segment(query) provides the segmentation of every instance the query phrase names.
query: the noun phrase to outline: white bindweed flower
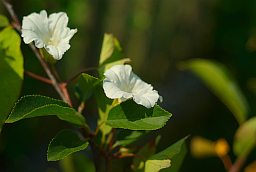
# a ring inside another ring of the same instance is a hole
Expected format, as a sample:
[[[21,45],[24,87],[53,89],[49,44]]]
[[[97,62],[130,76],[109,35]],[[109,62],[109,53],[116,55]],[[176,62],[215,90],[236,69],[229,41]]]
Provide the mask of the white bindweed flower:
[[[148,108],[149,108],[153,107],[156,103],[161,98],[156,90],[153,90],[153,87],[140,79],[137,75],[132,72],[132,67],[129,65],[115,65],[104,73],[105,77],[106,77],[103,81],[103,88],[105,93],[108,98],[113,99],[119,99],[122,101],[124,101],[128,99],[133,99],[136,103],[144,106]]]
[[[37,48],[45,48],[48,53],[52,55],[55,60],[60,60],[65,52],[70,48],[69,40],[70,42],[70,40],[77,31],[77,29],[71,29],[67,27],[68,22],[68,18],[66,13],[62,12],[50,14],[48,18],[47,13],[44,9],[39,14],[37,13],[33,13],[27,16],[23,17],[22,26],[22,36],[25,43],[28,44],[34,41]]]

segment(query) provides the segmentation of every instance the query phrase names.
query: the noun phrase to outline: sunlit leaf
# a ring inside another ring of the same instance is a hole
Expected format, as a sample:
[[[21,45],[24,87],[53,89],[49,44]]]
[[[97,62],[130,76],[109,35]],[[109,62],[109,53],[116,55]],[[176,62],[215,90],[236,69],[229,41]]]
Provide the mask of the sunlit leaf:
[[[107,98],[104,92],[102,85],[98,85],[94,93],[96,94],[94,94],[98,107],[99,116],[98,123],[99,129],[101,130],[102,134],[102,139],[104,140],[106,135],[110,132],[112,128],[110,126],[106,125],[106,123],[108,116],[109,110],[110,110],[112,106],[112,102],[113,102],[111,99]]]
[[[119,53],[121,52],[121,48],[119,43],[117,39],[111,34],[104,34],[103,42],[102,46],[102,50],[101,51],[99,64],[102,65],[108,63],[110,63],[114,61],[119,60],[120,57]]]
[[[0,77],[1,81],[0,88],[0,102],[1,106],[0,111],[0,130],[12,108],[20,93],[23,79],[23,57],[20,48],[20,41],[21,43],[20,37],[12,28],[8,27],[1,31],[0,34]],[[1,21],[0,22],[2,25]]]
[[[110,110],[108,117],[107,124],[114,128],[121,128],[133,130],[155,130],[160,128],[164,126],[171,116],[171,113],[168,112],[162,109],[160,106],[156,105],[152,108],[148,109],[141,105],[136,104],[133,100],[129,100],[125,102],[124,102],[119,105],[116,106]]]
[[[250,152],[252,148],[256,145],[256,117],[254,117],[242,124],[237,131],[235,135],[234,147],[234,151],[237,156],[241,156],[245,155]]]
[[[146,161],[145,166],[145,172],[157,172],[161,170],[164,172],[164,171],[169,172],[178,172],[181,165],[185,156],[186,152],[185,141],[187,137],[184,138],[172,145],[166,149],[158,153],[153,155]]]
[[[248,104],[244,96],[235,81],[227,75],[227,69],[222,65],[218,63],[209,60],[199,59],[194,59],[186,62],[181,63],[180,66],[181,69],[186,70],[184,69],[190,70],[203,80],[202,81],[213,91],[213,92],[229,109],[234,115],[238,122],[241,123],[245,121],[247,117],[248,109]]]
[[[58,117],[60,119],[71,123],[79,126],[83,126],[86,125],[84,117],[75,110],[73,108],[69,107],[69,105],[62,101],[43,96],[35,95],[30,95],[22,97],[18,102],[17,102],[12,111],[10,115],[6,121],[6,123],[12,123],[26,118],[30,118],[42,116],[50,116],[54,115]]]
[[[92,159],[87,158],[84,154],[79,153],[75,153],[68,156],[62,160],[60,162],[60,167],[62,171],[63,172],[84,172],[88,171],[89,172],[96,172],[96,170],[93,162]]]
[[[50,143],[48,147],[47,156],[47,160],[50,161],[55,161],[63,159],[69,155],[75,152],[77,152],[83,150],[88,147],[88,142],[84,140],[82,140],[80,136],[75,132],[71,130],[63,130],[54,137]]]
[[[9,21],[8,21],[7,17],[6,17],[2,15],[0,15],[0,27],[5,27],[9,25]]]
[[[144,172],[145,168],[145,163],[147,159],[155,153],[157,144],[158,144],[160,137],[160,136],[158,137],[153,140],[149,142],[140,149],[136,154],[137,156],[136,155],[133,159],[132,167],[133,171],[140,172]]]
[[[98,72],[99,70],[100,77],[102,77],[105,71],[110,68],[114,65],[121,64],[129,63],[130,61],[130,59],[123,56],[121,47],[120,46],[119,41],[111,34],[104,34],[104,37],[101,51],[99,63],[99,67]]]
[[[75,153],[68,156],[67,157],[60,161],[60,167],[62,171],[63,172],[96,172],[96,170],[93,162],[92,159],[87,158],[84,154],[79,153]]]

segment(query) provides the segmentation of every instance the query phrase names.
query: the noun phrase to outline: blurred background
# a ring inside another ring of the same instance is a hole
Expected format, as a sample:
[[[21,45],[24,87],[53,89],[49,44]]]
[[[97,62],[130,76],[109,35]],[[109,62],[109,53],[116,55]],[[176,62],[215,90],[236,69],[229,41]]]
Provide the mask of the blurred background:
[[[174,115],[166,126],[158,132],[163,136],[157,149],[161,150],[187,135],[194,136],[199,135],[211,140],[216,140],[223,137],[231,144],[238,124],[229,110],[208,89],[199,78],[189,72],[182,72],[177,69],[177,64],[182,61],[194,58],[212,59],[224,64],[229,70],[248,100],[250,107],[250,116],[255,115],[256,99],[256,85],[252,80],[256,75],[256,0],[242,1],[224,0],[109,0],[12,0],[11,2],[20,19],[28,14],[45,9],[50,13],[64,11],[69,15],[69,27],[78,29],[78,33],[71,40],[71,48],[57,65],[57,69],[64,81],[84,69],[97,66],[104,33],[111,33],[119,39],[125,55],[130,58],[135,72],[144,80],[152,84],[164,98],[162,106]],[[24,120],[4,127],[0,139],[0,171],[16,171],[33,172],[58,171],[58,163],[47,162],[45,154],[49,140],[61,129],[69,126],[65,123],[48,117],[44,118]],[[196,172],[200,171],[217,172],[225,171],[222,162],[217,158],[196,159],[188,152],[180,172]],[[40,94],[58,98],[54,90],[51,86],[41,83],[29,77],[25,76],[23,87],[21,95],[30,94]],[[22,48],[25,61],[25,69],[41,75],[45,75],[36,58],[28,47],[22,43]],[[2,4],[0,5],[0,13],[8,16]],[[256,157],[256,151],[249,156],[248,163]],[[235,156],[230,154],[233,161]]]

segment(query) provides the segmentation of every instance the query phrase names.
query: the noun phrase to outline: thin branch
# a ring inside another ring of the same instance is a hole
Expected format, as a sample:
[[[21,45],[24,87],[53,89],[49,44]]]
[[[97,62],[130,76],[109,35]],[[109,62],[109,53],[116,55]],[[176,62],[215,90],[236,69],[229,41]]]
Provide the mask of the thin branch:
[[[70,100],[69,102],[69,97],[66,97],[66,95],[64,95],[68,93],[63,93],[61,89],[59,84],[49,68],[49,67],[45,61],[44,62],[43,56],[34,45],[35,44],[30,43],[29,45],[32,50],[41,64],[51,81],[53,86],[57,92],[60,96],[62,100],[70,104],[71,106]],[[20,32],[21,32],[21,26],[17,16],[15,13],[11,4],[4,0],[2,0],[3,3],[10,15],[13,20],[16,24],[13,24],[14,27]]]
[[[41,64],[45,71],[48,76],[52,82],[52,84],[55,89],[58,93],[62,99],[64,101],[68,103],[69,103],[68,99],[66,98],[64,94],[61,90],[59,85],[56,79],[50,70],[47,64],[43,59],[43,56],[42,55],[35,46],[31,43],[29,45],[32,50]]]
[[[229,172],[239,172],[242,167],[244,164],[247,158],[247,155],[243,156],[242,156],[238,158],[230,169]]]
[[[228,171],[232,168],[232,162],[229,156],[227,155],[223,156],[218,157],[221,159],[221,160],[227,172]]]
[[[6,1],[4,0],[2,0],[3,3],[11,17],[15,23],[15,24],[12,25],[19,31],[21,31],[21,25],[19,20],[13,9],[12,5]]]
[[[65,83],[61,83],[60,82],[59,87],[64,95],[64,96],[67,100],[68,104],[72,107],[72,102],[69,95],[67,88],[67,84]]]
[[[82,113],[85,107],[85,103],[82,101],[79,106],[78,108],[78,112],[81,113]]]
[[[29,71],[25,71],[25,74],[29,76],[30,76],[30,77],[45,83],[50,84],[52,85],[52,81],[47,78],[41,76],[36,74]]]

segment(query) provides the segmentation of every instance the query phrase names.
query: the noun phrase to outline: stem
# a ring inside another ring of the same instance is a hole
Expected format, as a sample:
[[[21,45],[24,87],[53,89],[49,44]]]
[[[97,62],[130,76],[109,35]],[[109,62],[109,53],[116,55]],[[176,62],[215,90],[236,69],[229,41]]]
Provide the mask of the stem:
[[[67,100],[68,104],[72,107],[72,102],[67,89],[67,84],[65,83],[60,83],[59,86],[64,95]]]
[[[25,71],[25,74],[31,77],[32,78],[33,78],[40,81],[48,84],[52,84],[52,81],[47,78],[41,76],[36,74],[29,71]]]
[[[45,61],[43,59],[43,55],[39,53],[38,49],[31,43],[29,45],[32,50],[41,64],[45,71],[48,76],[52,82],[52,84],[55,89],[62,99],[64,101],[70,104],[71,105],[69,101],[68,100],[68,99],[61,90],[60,86],[57,81],[56,79],[49,68],[49,67]]]
[[[221,159],[221,160],[227,172],[228,171],[232,168],[232,162],[229,156],[227,155],[223,156],[218,157]]]
[[[245,156],[242,156],[238,158],[230,169],[229,172],[239,172],[242,167],[244,164],[247,158],[246,154]]]
[[[85,103],[83,102],[81,102],[78,108],[78,112],[81,113],[82,113],[85,107]]]
[[[29,45],[32,50],[41,64],[41,65],[45,71],[52,83],[51,83],[63,101],[64,101],[70,104],[71,106],[71,102],[66,89],[66,87],[62,88],[61,87],[57,81],[55,77],[49,68],[49,67],[45,61],[44,62],[43,56],[38,50],[31,42]],[[21,25],[19,20],[18,19],[17,15],[15,13],[11,4],[4,0],[2,0],[3,3],[5,7],[9,13],[15,24],[13,24],[13,27],[17,29],[20,33],[21,31]],[[67,92],[63,92],[64,91],[65,91]]]

